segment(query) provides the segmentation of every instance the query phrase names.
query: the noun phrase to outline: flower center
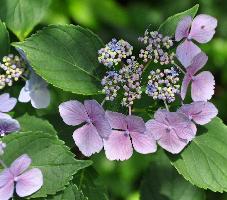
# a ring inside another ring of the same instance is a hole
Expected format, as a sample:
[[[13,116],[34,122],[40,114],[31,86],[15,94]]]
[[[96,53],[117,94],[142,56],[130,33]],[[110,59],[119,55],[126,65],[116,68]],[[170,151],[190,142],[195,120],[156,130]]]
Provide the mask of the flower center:
[[[170,126],[166,128],[166,133],[170,133],[170,132],[172,129],[172,127]]]
[[[131,133],[127,130],[125,130],[124,135],[124,136],[128,137],[130,134]]]
[[[91,122],[93,121],[89,118],[85,121],[89,124],[93,123]]]

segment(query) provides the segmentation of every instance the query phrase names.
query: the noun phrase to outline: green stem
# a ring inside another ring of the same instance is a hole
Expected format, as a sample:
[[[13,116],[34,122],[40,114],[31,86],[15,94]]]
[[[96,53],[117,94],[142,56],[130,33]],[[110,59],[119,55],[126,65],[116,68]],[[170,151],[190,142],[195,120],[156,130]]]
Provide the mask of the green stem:
[[[174,64],[183,74],[187,74],[186,73],[180,66],[175,63]]]
[[[151,59],[149,62],[148,60],[148,63],[144,66],[143,73],[151,63]]]
[[[102,107],[105,103],[106,101],[106,99],[105,97],[101,104]]]
[[[131,106],[127,107],[129,108],[129,115],[131,115],[132,111]]]
[[[167,103],[166,100],[163,100],[165,106],[167,111],[169,111],[169,108]]]

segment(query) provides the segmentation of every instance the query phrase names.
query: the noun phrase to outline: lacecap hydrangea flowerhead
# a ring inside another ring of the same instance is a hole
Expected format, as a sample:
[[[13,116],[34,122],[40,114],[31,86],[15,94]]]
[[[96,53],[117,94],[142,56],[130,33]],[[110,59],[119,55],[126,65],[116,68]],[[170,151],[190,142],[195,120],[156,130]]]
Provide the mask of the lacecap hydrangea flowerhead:
[[[175,35],[163,35],[162,32],[146,30],[144,34],[138,39],[142,46],[137,56],[134,52],[133,46],[123,39],[113,39],[98,51],[98,61],[107,70],[100,84],[103,87],[102,92],[105,96],[101,104],[94,100],[86,100],[83,104],[75,100],[62,103],[59,107],[60,114],[66,124],[76,126],[82,124],[73,134],[74,140],[79,149],[85,156],[89,156],[93,154],[101,151],[103,147],[107,158],[110,160],[127,160],[133,155],[133,149],[139,153],[144,154],[154,153],[157,149],[157,144],[167,151],[173,154],[179,154],[196,136],[198,125],[204,125],[210,122],[219,112],[213,103],[209,102],[214,94],[215,84],[214,76],[208,71],[201,71],[207,62],[208,56],[198,47],[196,43],[207,43],[213,38],[217,24],[217,20],[209,15],[201,14],[192,19],[191,15],[181,19],[176,28]],[[149,115],[154,117],[146,122],[140,117],[134,114],[136,105],[145,95],[149,96],[151,104],[159,105],[158,109]],[[127,107],[128,113],[113,112],[109,110],[105,111],[105,102],[109,101],[112,105],[116,99],[117,102],[121,101],[121,107]],[[190,85],[191,93],[187,92]],[[179,106],[174,108],[172,103]]]

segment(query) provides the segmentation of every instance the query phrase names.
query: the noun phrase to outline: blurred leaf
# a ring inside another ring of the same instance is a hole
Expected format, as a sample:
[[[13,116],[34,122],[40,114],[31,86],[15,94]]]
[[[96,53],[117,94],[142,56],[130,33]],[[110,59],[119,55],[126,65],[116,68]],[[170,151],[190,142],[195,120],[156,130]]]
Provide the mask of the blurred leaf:
[[[50,5],[48,10],[42,20],[41,23],[50,24],[70,24],[70,18],[68,10],[68,6],[65,0],[52,0],[51,4]]]
[[[44,15],[51,1],[52,0],[0,0],[1,5],[0,8],[0,15],[1,19],[5,22],[8,28],[22,41],[32,30],[40,21]]]
[[[203,191],[190,184],[190,183],[183,179],[171,165],[168,158],[163,151],[159,151],[155,156],[154,154],[150,167],[149,171],[144,176],[141,187],[141,200],[204,200],[205,198]]]
[[[90,31],[79,26],[69,25],[53,25],[46,28],[22,42],[18,43],[13,43],[14,46],[22,49],[25,53],[29,62],[36,72],[49,83],[65,91],[73,92],[74,93],[88,95],[97,94],[101,85],[97,72],[99,65],[97,55],[98,49],[102,48],[102,43],[98,36]]]
[[[219,118],[215,118],[212,122],[202,127],[198,131],[197,136],[191,143],[180,155],[176,156],[171,156],[172,162],[180,174],[182,174],[186,180],[189,180],[192,184],[205,189],[209,189],[215,192],[217,191],[220,192],[227,191],[227,136],[227,128]]]
[[[47,195],[53,195],[57,192],[63,190],[66,184],[68,184],[72,177],[77,171],[86,167],[92,163],[89,161],[82,161],[74,159],[74,154],[69,151],[68,147],[65,146],[63,141],[57,139],[57,137],[47,133],[39,132],[22,132],[20,133],[11,134],[6,136],[2,139],[4,143],[6,143],[7,147],[4,154],[1,159],[8,165],[9,165],[18,157],[23,154],[28,154],[32,158],[32,162],[31,167],[38,167],[42,171],[44,178],[44,184],[40,190],[36,193],[31,196],[32,198],[39,197],[44,197]]]
[[[99,182],[97,172],[91,167],[79,171],[81,172],[77,174],[76,173],[74,180],[74,181],[78,187],[78,189],[82,191],[85,196],[90,200],[108,200],[109,198],[108,199],[106,188]]]
[[[196,4],[195,6],[185,11],[174,15],[170,17],[164,22],[160,25],[159,30],[162,34],[171,36],[175,34],[175,31],[178,24],[180,20],[181,20],[186,16],[190,16],[194,17],[196,14],[198,10],[199,6],[199,4]]]
[[[118,26],[123,26],[127,24],[128,22],[128,17],[127,13],[116,1],[112,0],[107,0],[103,1],[97,0],[68,0],[68,3],[69,11],[74,20],[82,25],[90,27],[95,28],[99,27],[102,22],[108,23],[109,25]]]
[[[9,34],[4,23],[0,20],[0,59],[2,59],[2,57],[7,55],[9,54],[10,46],[10,41]]]

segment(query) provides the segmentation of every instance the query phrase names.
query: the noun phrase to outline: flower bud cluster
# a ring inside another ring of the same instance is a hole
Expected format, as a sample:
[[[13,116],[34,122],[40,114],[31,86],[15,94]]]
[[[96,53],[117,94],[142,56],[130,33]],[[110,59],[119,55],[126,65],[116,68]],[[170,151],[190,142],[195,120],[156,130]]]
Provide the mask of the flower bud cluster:
[[[141,78],[144,67],[144,66],[140,64],[136,61],[134,56],[133,56],[129,59],[127,59],[127,63],[121,68],[119,72],[122,77],[123,81],[124,97],[122,100],[122,105],[128,107],[134,104],[134,100],[142,98],[141,97],[142,92],[141,87]]]
[[[18,56],[15,56],[11,54],[7,55],[9,56],[4,56],[2,62],[1,64],[0,62],[0,68],[5,72],[2,74],[0,74],[0,89],[2,89],[6,86],[12,86],[12,85],[14,81],[18,81],[19,77],[23,74],[24,70],[24,66],[25,66],[22,61]]]
[[[169,53],[168,51],[173,45],[173,40],[168,36],[164,36],[156,31],[150,32],[147,30],[146,29],[144,36],[137,39],[146,45],[147,45],[145,49],[141,49],[140,52],[139,57],[145,62],[149,62],[147,61],[151,60],[155,63],[158,63],[162,65],[165,65],[174,63],[174,59],[175,55],[174,53]]]
[[[120,85],[122,81],[122,77],[118,72],[114,71],[108,71],[102,80],[101,83],[103,87],[103,88],[102,92],[106,94],[106,100],[108,100],[112,101],[116,98],[118,90],[120,89]]]
[[[164,69],[163,73],[162,71],[158,69],[155,71],[151,71],[149,76],[148,77],[149,81],[147,86],[146,93],[150,96],[155,100],[161,100],[166,101],[169,103],[173,102],[175,99],[175,94],[177,94],[179,93],[180,85],[178,84],[179,80],[178,73],[173,67],[170,69]]]
[[[110,68],[114,66],[119,64],[122,60],[122,59],[126,59],[128,57],[132,55],[133,47],[126,41],[125,41],[122,39],[118,41],[116,39],[112,39],[106,46],[98,51],[99,57],[98,56],[98,61],[104,65]]]

